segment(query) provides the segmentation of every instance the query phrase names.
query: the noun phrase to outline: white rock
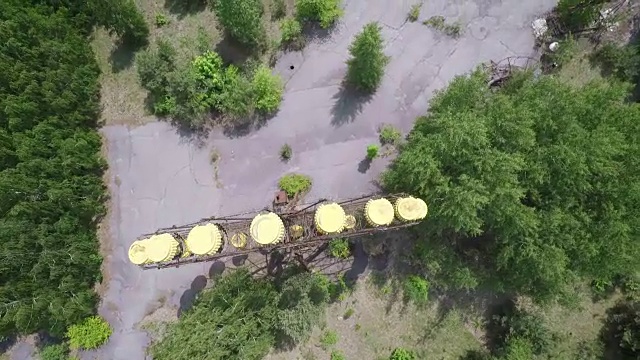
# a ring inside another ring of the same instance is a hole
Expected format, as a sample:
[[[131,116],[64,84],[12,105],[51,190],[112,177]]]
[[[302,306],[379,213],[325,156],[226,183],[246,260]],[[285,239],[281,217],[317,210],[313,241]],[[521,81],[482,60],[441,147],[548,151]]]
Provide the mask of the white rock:
[[[548,30],[548,26],[546,20],[547,19],[541,18],[533,21],[532,26],[535,38],[541,38]]]
[[[558,42],[554,42],[549,45],[549,49],[553,52],[557,51],[558,47],[559,49],[559,44]]]

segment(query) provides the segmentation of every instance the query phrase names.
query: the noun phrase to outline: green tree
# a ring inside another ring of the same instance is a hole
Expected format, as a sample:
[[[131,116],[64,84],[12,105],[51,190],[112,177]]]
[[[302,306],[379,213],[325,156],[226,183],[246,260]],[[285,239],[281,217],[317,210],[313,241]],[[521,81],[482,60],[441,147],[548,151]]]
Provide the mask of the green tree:
[[[430,201],[430,216],[421,226],[419,244],[429,250],[416,253],[415,263],[431,274],[450,279],[464,275],[462,283],[473,285],[489,277],[497,288],[531,295],[537,300],[565,299],[579,277],[608,280],[619,274],[635,273],[640,244],[636,241],[640,227],[637,204],[640,200],[639,181],[638,166],[638,141],[631,134],[639,130],[640,107],[624,102],[628,88],[616,83],[595,83],[576,90],[549,76],[535,80],[528,74],[519,74],[502,90],[494,92],[487,88],[485,74],[476,71],[472,76],[455,78],[447,90],[432,99],[429,116],[418,119],[400,154],[382,180],[389,191],[404,191]]]
[[[240,43],[250,48],[264,46],[266,39],[262,17],[264,9],[261,0],[215,0],[212,5],[220,23],[228,34]]]
[[[39,351],[39,355],[42,360],[68,360],[69,356],[69,349],[67,345],[63,343],[64,344],[49,345],[45,346]]]
[[[274,327],[277,321],[278,305],[279,298],[275,287],[266,280],[254,280],[246,270],[237,270],[231,274],[220,278],[212,289],[203,291],[191,309],[183,314],[179,322],[169,325],[166,335],[162,341],[151,346],[151,353],[154,359],[160,360],[213,359],[238,359],[257,360],[263,358],[275,342]]]
[[[252,85],[255,98],[255,108],[265,113],[272,113],[277,110],[282,100],[284,87],[281,79],[278,75],[272,74],[271,70],[267,67],[261,64],[255,72],[252,82]]]
[[[384,44],[380,27],[376,22],[367,24],[359,34],[355,38],[349,49],[351,57],[347,62],[348,68],[346,78],[348,83],[361,90],[368,92],[373,92],[378,87],[382,80],[384,74],[384,70],[388,62],[388,58],[383,51]]]
[[[119,36],[124,41],[132,44],[143,45],[148,42],[149,28],[142,13],[138,9],[134,0],[111,0],[107,1],[97,0],[90,0],[87,3],[91,13],[94,17],[97,24],[104,26],[108,29],[110,33]]]

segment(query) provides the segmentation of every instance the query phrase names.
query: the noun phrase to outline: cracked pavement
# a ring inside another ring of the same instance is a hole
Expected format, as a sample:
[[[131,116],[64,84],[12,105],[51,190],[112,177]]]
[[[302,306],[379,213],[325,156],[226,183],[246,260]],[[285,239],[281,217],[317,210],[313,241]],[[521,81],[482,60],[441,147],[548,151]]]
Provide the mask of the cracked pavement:
[[[345,16],[330,35],[313,41],[301,52],[285,53],[275,66],[286,82],[286,92],[279,113],[262,127],[242,137],[230,138],[219,132],[212,133],[201,147],[180,135],[169,124],[158,122],[131,129],[123,126],[105,127],[103,133],[107,142],[112,206],[109,222],[110,248],[105,260],[108,282],[99,311],[115,329],[109,342],[99,351],[83,353],[83,359],[144,360],[149,338],[136,325],[144,316],[153,311],[159,298],[166,298],[167,304],[178,306],[196,276],[208,274],[211,263],[192,264],[176,269],[143,272],[128,262],[126,249],[137,236],[163,227],[191,222],[212,215],[228,215],[269,205],[281,174],[299,172],[312,176],[314,184],[307,200],[327,197],[337,199],[368,193],[375,190],[375,181],[389,160],[377,159],[365,173],[358,169],[368,144],[377,143],[377,129],[383,123],[392,123],[406,134],[416,117],[425,113],[434,91],[443,88],[455,75],[464,74],[483,62],[512,56],[533,54],[532,20],[556,5],[554,0],[427,0],[422,7],[419,22],[407,22],[406,17],[414,1],[368,0],[350,0],[345,2]],[[379,21],[386,42],[385,52],[390,58],[382,85],[371,98],[356,100],[342,91],[340,85],[345,73],[349,46],[355,34],[370,21]],[[420,23],[433,15],[443,15],[447,22],[459,21],[465,32],[456,40]],[[210,152],[213,147],[220,153],[218,187],[210,160]],[[286,142],[293,148],[293,158],[286,164],[279,160],[279,149]]]

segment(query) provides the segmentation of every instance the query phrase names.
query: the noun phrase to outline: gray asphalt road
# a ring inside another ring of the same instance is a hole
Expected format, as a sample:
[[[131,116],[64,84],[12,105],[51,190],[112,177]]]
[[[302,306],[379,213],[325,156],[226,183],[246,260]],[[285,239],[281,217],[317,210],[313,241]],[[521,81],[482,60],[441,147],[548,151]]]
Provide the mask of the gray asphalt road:
[[[345,16],[333,33],[312,43],[302,53],[287,53],[279,61],[275,69],[287,80],[286,93],[279,113],[263,127],[244,136],[232,139],[220,132],[205,140],[202,148],[165,123],[153,123],[133,129],[119,126],[104,128],[112,177],[109,185],[113,198],[113,208],[110,220],[111,250],[105,260],[109,275],[108,287],[99,311],[116,329],[108,344],[98,352],[84,355],[88,359],[143,360],[148,337],[135,326],[154,306],[158,298],[166,297],[169,303],[178,305],[196,276],[208,274],[211,264],[197,264],[169,270],[143,272],[128,262],[126,252],[134,237],[161,227],[194,221],[206,216],[230,214],[266,206],[271,200],[278,179],[283,173],[294,171],[310,175],[315,182],[309,198],[331,197],[342,198],[370,192],[374,187],[373,183],[386,164],[384,160],[376,160],[368,171],[359,168],[367,145],[377,142],[377,128],[382,123],[392,123],[407,132],[415,117],[425,112],[433,92],[445,86],[455,75],[467,72],[483,61],[498,60],[511,55],[527,55],[532,52],[533,38],[530,23],[537,15],[547,11],[554,5],[554,0],[428,0],[422,8],[420,22],[408,23],[405,18],[413,1],[369,0],[351,0],[346,3]],[[344,75],[348,46],[366,22],[377,21],[381,24],[390,61],[381,87],[371,99],[355,99],[341,90],[340,83]],[[434,15],[442,15],[449,21],[459,20],[464,30],[462,38],[454,39],[422,25],[421,21]],[[218,150],[220,158],[217,187],[209,157],[212,146]],[[293,159],[285,165],[279,160],[278,151],[285,142],[293,148]]]

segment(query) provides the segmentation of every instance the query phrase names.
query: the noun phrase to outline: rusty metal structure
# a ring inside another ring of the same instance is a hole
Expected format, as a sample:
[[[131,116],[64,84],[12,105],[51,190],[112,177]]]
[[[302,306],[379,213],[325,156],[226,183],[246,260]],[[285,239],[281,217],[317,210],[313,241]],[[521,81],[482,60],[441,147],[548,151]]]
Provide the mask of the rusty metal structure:
[[[320,245],[334,238],[352,238],[374,233],[413,226],[419,223],[427,214],[427,207],[424,201],[404,194],[386,195],[370,195],[343,201],[330,201],[323,199],[314,203],[295,206],[283,193],[276,193],[272,208],[225,217],[211,217],[186,225],[160,229],[153,233],[142,235],[133,243],[129,251],[130,260],[143,269],[160,269],[242,255],[257,251],[268,252],[275,250],[289,250]],[[213,225],[218,229],[222,239],[220,246],[212,253],[197,255],[190,251],[187,240],[194,228]],[[134,247],[146,242],[148,247],[150,240],[161,237],[175,239],[175,244],[166,258],[158,257],[154,260],[143,257],[135,261],[136,254],[131,255]],[[254,223],[257,218],[273,216],[276,221],[281,220],[279,234],[272,243],[259,242],[254,233]],[[323,210],[339,209],[344,220],[339,219],[340,225],[334,232],[323,232],[317,217]],[[415,201],[420,208],[416,217],[406,216],[398,206],[403,206],[408,201]],[[377,220],[370,211],[373,205],[383,205],[385,211],[382,215],[386,220]]]

